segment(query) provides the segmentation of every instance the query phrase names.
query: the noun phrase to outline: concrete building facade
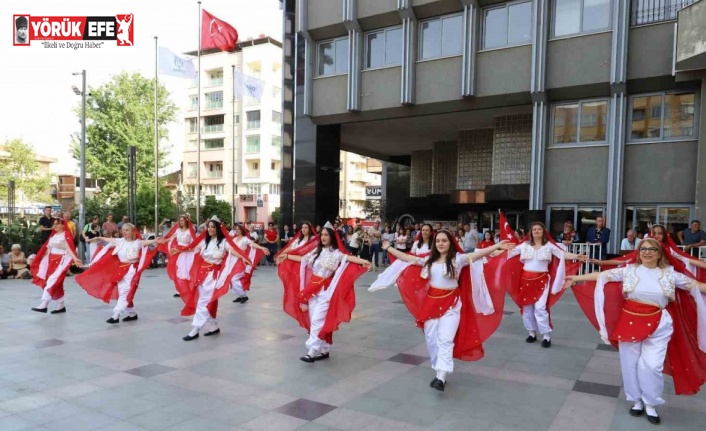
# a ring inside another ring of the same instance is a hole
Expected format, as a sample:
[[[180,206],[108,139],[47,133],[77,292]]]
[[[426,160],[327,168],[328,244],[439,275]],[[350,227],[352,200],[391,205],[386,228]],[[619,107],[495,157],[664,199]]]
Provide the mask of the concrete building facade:
[[[388,213],[410,213],[438,219],[466,219],[483,227],[497,227],[497,208],[504,208],[517,225],[540,219],[554,231],[569,219],[584,233],[600,214],[614,232],[613,251],[627,228],[647,229],[647,223],[664,223],[672,232],[684,228],[691,218],[706,218],[706,115],[706,1],[685,0],[517,0],[299,0],[285,2],[285,37],[293,46],[284,52],[285,76],[292,67],[292,78],[283,82],[295,93],[295,159],[291,171],[295,206],[291,217],[324,220],[335,210],[328,201],[331,192],[326,175],[311,166],[331,164],[334,150],[342,149],[386,161],[382,183]],[[299,158],[300,147],[313,157]]]

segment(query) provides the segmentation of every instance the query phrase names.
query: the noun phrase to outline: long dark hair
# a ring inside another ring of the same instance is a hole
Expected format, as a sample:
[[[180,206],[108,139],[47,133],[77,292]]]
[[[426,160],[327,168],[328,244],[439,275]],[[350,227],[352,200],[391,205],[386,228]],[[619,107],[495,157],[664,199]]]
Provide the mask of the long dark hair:
[[[531,224],[529,238],[529,242],[530,244],[534,244],[534,238],[532,232],[534,226],[539,226],[541,227],[543,231],[542,238],[542,245],[546,245],[549,241],[548,232],[544,224],[540,222],[535,222]]]
[[[303,233],[300,237],[298,241],[301,243],[305,243],[309,241],[315,234],[314,229],[311,223],[307,221],[304,221],[299,228],[299,231],[302,232],[302,229],[304,225],[308,226],[309,230],[309,234],[307,238],[305,240]]]
[[[449,249],[446,255],[446,263],[447,274],[449,278],[455,278],[455,271],[452,263],[456,256],[457,251],[455,247],[454,237],[452,233],[447,230],[442,230],[436,233],[437,237],[442,234],[446,236],[449,242]],[[434,245],[430,248],[431,252],[430,256],[424,266],[430,271],[432,264],[438,260],[442,256],[436,246],[436,238],[434,238]]]
[[[417,243],[417,249],[420,249],[424,244],[424,237],[423,239],[422,231],[424,226],[428,226],[430,231],[430,235],[427,244],[430,250],[434,247],[432,247],[434,240],[434,232],[433,228],[431,224],[425,223],[420,228],[419,233],[420,237]]]
[[[237,231],[240,230],[240,231],[243,236],[247,236],[245,229],[242,225],[238,224],[237,223],[234,227],[234,231],[237,237]]]
[[[329,246],[333,248],[334,250],[338,250],[338,246],[337,237],[335,232],[332,228],[324,227],[322,230],[322,235],[324,230],[329,234],[330,242]],[[319,244],[318,244],[312,261],[312,265],[320,255],[324,247],[321,236],[320,234],[319,239]]]
[[[220,246],[222,242],[225,238],[221,229],[221,223],[215,220],[210,220],[207,224],[207,229],[209,224],[213,224],[214,227],[216,231],[217,241],[217,246]],[[211,236],[207,233],[206,232],[205,242],[206,248],[207,248],[211,239]]]

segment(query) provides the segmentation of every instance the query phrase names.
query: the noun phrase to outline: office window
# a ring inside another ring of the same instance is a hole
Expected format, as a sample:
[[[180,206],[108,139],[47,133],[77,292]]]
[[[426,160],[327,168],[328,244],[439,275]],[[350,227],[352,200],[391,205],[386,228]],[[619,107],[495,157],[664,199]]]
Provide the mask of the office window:
[[[366,35],[366,52],[365,54],[366,68],[375,68],[389,66],[400,65],[402,58],[402,28],[399,26],[368,33]]]
[[[223,174],[223,167],[222,163],[211,163],[207,164],[207,177],[210,178],[222,178]]]
[[[205,196],[216,196],[223,195],[224,193],[224,184],[210,184],[208,185],[204,185],[202,189],[202,194]]]
[[[217,109],[223,107],[223,91],[218,91],[205,94],[206,98],[206,109]]]
[[[279,149],[280,147],[281,149],[281,137],[279,136],[273,135],[272,138],[272,146]]]
[[[259,153],[260,151],[260,136],[258,135],[255,135],[251,136],[247,136],[246,139],[246,153]]]
[[[280,185],[278,184],[270,184],[269,187],[270,190],[269,191],[270,194],[279,195],[280,193]]]
[[[223,72],[222,68],[217,70],[209,71],[208,73],[209,79],[208,83],[210,84],[208,85],[222,85],[223,83]]]
[[[590,101],[585,101],[555,105],[553,109],[553,135],[552,146],[606,143],[607,129],[608,101],[604,100],[594,100]]]
[[[552,30],[553,36],[557,37],[576,34],[587,33],[603,30],[609,30],[611,22],[611,0],[552,0],[553,14],[553,21]]]
[[[187,177],[190,178],[196,178],[197,176],[197,163],[188,163],[187,166]]]
[[[247,184],[247,194],[261,194],[261,184]],[[257,166],[254,168],[257,169]],[[256,162],[255,165],[257,165]]]
[[[532,7],[531,1],[521,1],[523,2],[508,3],[502,6],[485,9],[483,15],[483,49],[488,49],[493,48],[531,43],[531,21]]]
[[[222,138],[220,139],[208,139],[204,140],[204,148],[207,149],[220,149],[224,148],[224,139]]]
[[[276,124],[277,125],[281,125],[282,123],[282,116],[281,112],[273,111],[272,112],[272,122]]]
[[[419,56],[421,60],[449,56],[460,55],[462,51],[463,28],[462,17],[460,14],[456,14],[437,18],[421,22],[419,38],[420,52]]]
[[[662,140],[695,138],[695,122],[696,114],[694,93],[662,93],[650,95],[631,97],[631,133],[630,137],[631,141],[648,140]]]
[[[344,37],[324,42],[320,42],[317,46],[318,76],[324,76],[348,73],[348,37]]]
[[[191,118],[186,121],[188,121],[189,133],[197,133],[198,129],[198,122],[196,118]]]
[[[259,129],[260,127],[261,114],[259,110],[255,111],[248,111],[246,114],[247,123],[246,124],[246,129],[250,130],[251,129]]]
[[[208,133],[221,132],[223,131],[224,121],[224,115],[216,115],[204,117],[204,133]]]

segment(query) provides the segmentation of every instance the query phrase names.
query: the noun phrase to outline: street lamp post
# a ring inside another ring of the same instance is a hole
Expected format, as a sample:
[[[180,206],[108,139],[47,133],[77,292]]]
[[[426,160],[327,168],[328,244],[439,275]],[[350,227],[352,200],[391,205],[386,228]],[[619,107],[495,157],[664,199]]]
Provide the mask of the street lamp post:
[[[82,96],[82,116],[81,121],[82,125],[80,151],[80,192],[79,215],[79,234],[83,233],[85,221],[85,205],[86,171],[86,161],[85,157],[86,151],[86,69],[79,73],[73,73],[73,75],[82,75],[82,89],[79,91],[74,85],[73,89],[76,94]],[[79,241],[79,256],[82,261],[84,261],[85,251],[85,243]]]

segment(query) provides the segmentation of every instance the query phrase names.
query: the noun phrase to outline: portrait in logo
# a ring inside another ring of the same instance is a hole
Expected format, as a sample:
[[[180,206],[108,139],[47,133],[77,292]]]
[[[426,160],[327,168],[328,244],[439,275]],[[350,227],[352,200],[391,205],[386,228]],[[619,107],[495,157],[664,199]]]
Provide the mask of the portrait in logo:
[[[29,16],[15,16],[14,30],[15,28],[14,37],[14,45],[29,45],[30,41],[29,36]]]
[[[128,14],[124,15],[116,15],[117,32],[117,36],[118,46],[133,46],[134,35],[133,22],[134,14]]]

